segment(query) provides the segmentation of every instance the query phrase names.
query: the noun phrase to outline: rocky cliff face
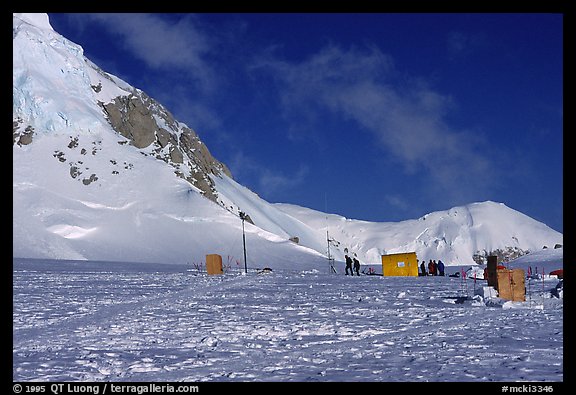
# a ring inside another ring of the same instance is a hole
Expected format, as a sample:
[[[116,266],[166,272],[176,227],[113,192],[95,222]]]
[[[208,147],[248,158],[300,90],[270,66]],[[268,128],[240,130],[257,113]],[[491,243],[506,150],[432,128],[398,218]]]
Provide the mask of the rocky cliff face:
[[[218,176],[222,173],[232,177],[230,172],[226,165],[215,159],[193,130],[175,120],[171,113],[153,99],[140,90],[135,89],[130,95],[117,97],[110,103],[99,103],[106,115],[113,129],[128,140],[130,144],[139,149],[146,149],[143,153],[150,155],[171,165],[174,169],[176,175],[185,179],[200,190],[205,197],[217,202],[217,193],[210,175]]]

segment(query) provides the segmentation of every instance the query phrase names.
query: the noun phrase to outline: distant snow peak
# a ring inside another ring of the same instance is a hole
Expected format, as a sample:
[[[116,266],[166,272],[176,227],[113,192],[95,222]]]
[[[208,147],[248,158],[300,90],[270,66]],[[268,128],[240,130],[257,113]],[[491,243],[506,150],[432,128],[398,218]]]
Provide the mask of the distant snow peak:
[[[345,250],[357,253],[363,263],[377,264],[381,259],[382,254],[409,252],[415,251],[420,260],[441,260],[448,265],[466,265],[486,262],[486,256],[497,255],[500,261],[506,262],[530,252],[539,250],[545,245],[552,246],[562,242],[562,234],[535,220],[501,203],[486,201],[455,207],[442,211],[431,212],[415,220],[409,220],[393,223],[369,223],[365,221],[351,220],[291,205],[278,204],[277,207],[319,231],[326,232],[327,225],[331,237],[339,241],[339,246],[332,249],[332,254],[341,260]]]

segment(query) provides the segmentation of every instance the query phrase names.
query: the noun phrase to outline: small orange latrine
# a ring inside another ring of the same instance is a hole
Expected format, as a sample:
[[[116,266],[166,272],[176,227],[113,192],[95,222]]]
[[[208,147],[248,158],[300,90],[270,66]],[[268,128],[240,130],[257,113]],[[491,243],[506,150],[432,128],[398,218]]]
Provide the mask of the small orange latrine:
[[[207,255],[206,256],[206,266],[207,274],[211,275],[216,274],[223,274],[222,262],[222,258],[220,255],[216,254],[209,254]]]

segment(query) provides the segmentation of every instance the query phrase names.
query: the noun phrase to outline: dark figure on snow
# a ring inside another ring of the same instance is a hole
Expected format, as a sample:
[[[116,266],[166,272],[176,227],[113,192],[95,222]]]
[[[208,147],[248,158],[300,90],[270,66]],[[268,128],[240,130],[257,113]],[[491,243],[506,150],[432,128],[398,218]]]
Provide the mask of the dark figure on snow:
[[[444,263],[440,260],[438,262],[438,273],[440,276],[444,276],[445,274],[445,267]]]
[[[437,260],[433,260],[434,270],[434,276],[437,276],[438,274],[438,265],[436,261]]]
[[[435,275],[435,267],[432,261],[433,260],[429,260],[428,267],[428,272],[431,276]]]
[[[427,276],[426,268],[425,265],[424,260],[422,260],[420,265],[421,275],[422,276]]]
[[[359,271],[360,269],[360,263],[356,257],[356,255],[353,260],[354,262],[354,269],[356,272],[359,277],[360,275]],[[353,273],[352,274],[353,276]]]
[[[346,268],[345,269],[345,274],[348,275],[348,271],[350,270],[350,274],[353,275],[352,263],[352,259],[347,255],[345,255]]]

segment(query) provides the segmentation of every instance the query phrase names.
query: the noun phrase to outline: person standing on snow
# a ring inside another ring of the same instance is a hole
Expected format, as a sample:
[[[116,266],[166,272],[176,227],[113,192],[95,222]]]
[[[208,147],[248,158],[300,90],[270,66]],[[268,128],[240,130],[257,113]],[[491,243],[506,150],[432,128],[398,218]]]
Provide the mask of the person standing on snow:
[[[354,269],[356,272],[358,276],[360,276],[359,272],[360,268],[360,263],[357,258],[355,253],[354,255],[354,260],[353,258],[354,264]],[[353,276],[353,273],[352,274]]]
[[[425,265],[424,260],[422,260],[420,265],[421,275],[422,276],[427,276],[426,268]]]
[[[430,259],[428,263],[428,275],[434,275],[434,266],[431,259]]]
[[[445,274],[445,267],[444,263],[440,260],[438,262],[438,273],[440,276],[444,276]]]
[[[345,269],[345,274],[348,275],[348,270],[350,270],[350,274],[353,275],[352,263],[352,259],[347,255],[345,255],[346,268]]]

